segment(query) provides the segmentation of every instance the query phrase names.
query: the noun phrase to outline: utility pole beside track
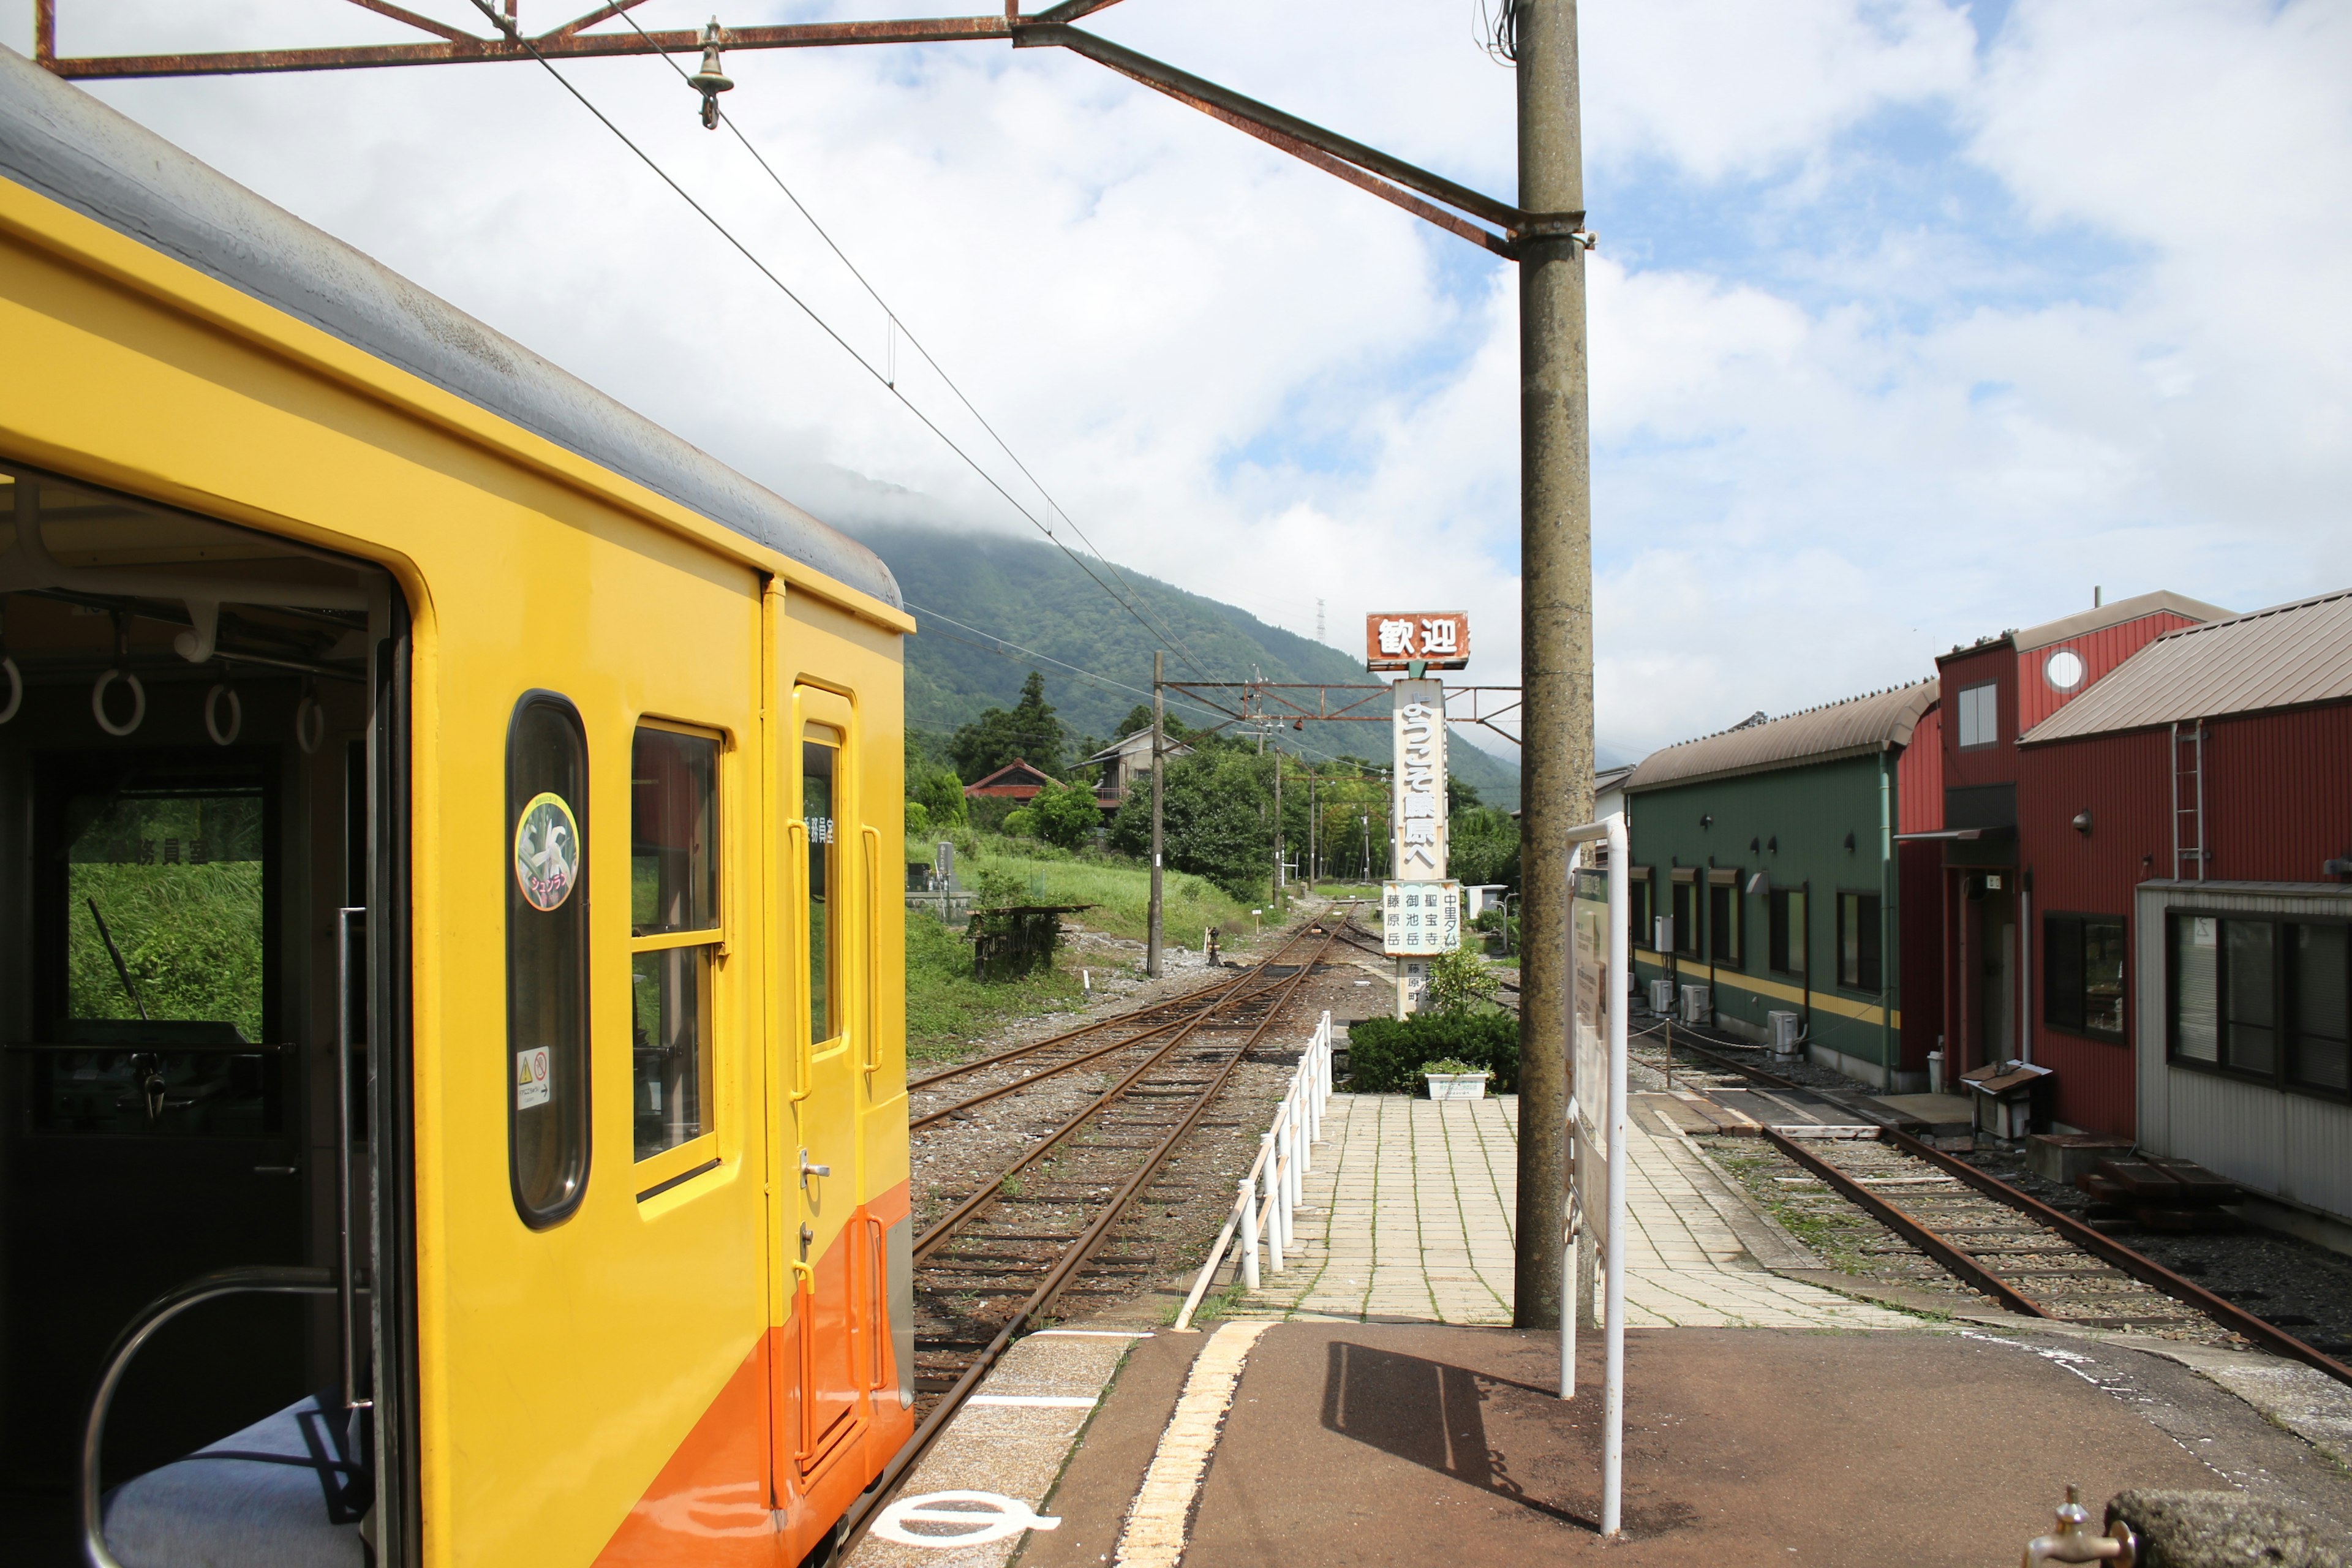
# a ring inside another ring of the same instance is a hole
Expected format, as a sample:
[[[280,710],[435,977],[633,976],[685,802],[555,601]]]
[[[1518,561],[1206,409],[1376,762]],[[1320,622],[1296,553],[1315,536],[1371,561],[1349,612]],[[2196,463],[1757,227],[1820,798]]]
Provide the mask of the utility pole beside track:
[[[1155,979],[1162,973],[1163,918],[1163,858],[1164,670],[1164,649],[1153,650],[1153,712],[1151,740],[1151,823],[1149,913],[1146,973]]]
[[[1515,1326],[1545,1328],[1560,1322],[1567,1193],[1570,905],[1567,831],[1590,819],[1593,804],[1592,647],[1585,279],[1578,61],[1576,0],[1516,0],[1519,207],[1574,222],[1532,226],[1518,243],[1521,361],[1523,745],[1521,1034]]]

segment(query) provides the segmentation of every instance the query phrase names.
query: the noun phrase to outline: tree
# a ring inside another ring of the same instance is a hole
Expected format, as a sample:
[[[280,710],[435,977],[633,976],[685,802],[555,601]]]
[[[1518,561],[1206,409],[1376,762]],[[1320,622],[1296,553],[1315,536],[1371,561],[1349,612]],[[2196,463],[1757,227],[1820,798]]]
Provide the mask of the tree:
[[[1167,760],[1168,774],[1163,790],[1163,853],[1169,868],[1203,876],[1238,899],[1258,898],[1265,892],[1271,872],[1271,774],[1264,760],[1233,747],[1205,746],[1191,756]],[[1146,775],[1142,787],[1131,787],[1112,823],[1108,841],[1120,852],[1139,857],[1149,855],[1150,841],[1150,795]]]
[[[1102,825],[1102,814],[1093,790],[1086,784],[1075,782],[1043,789],[1028,806],[1037,837],[1065,848],[1077,848],[1090,842]]]
[[[1506,812],[1487,807],[1474,806],[1455,813],[1450,826],[1449,874],[1466,885],[1517,885],[1520,879],[1519,824]]]
[[[964,824],[967,819],[967,802],[962,791],[962,784],[956,773],[944,768],[928,767],[919,775],[908,779],[908,801],[924,807],[929,828],[944,830]]]
[[[1033,669],[1024,683],[1020,699],[1011,711],[992,706],[976,721],[957,730],[948,747],[963,782],[974,783],[1015,761],[1024,761],[1048,776],[1061,776],[1065,733],[1053,707],[1045,701],[1042,676]]]

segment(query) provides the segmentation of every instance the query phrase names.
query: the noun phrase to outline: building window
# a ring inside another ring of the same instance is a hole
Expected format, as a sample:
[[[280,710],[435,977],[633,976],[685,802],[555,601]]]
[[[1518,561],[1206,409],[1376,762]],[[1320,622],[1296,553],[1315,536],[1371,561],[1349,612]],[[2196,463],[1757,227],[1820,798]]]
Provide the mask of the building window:
[[[712,1131],[713,984],[721,938],[717,798],[719,741],[709,735],[649,725],[636,730],[632,754],[632,961],[635,1157],[641,1161]]]
[[[1652,868],[1636,866],[1629,868],[1628,888],[1628,920],[1632,945],[1647,949],[1654,948],[1655,939],[1653,918],[1654,911],[1654,873]]]
[[[507,763],[508,845],[507,990],[507,1086],[512,1196],[521,1218],[535,1229],[551,1226],[572,1213],[584,1193],[590,1153],[588,797],[587,744],[579,714],[568,700],[551,692],[533,691],[521,698],[510,721]]]
[[[2000,740],[1997,683],[1989,682],[1963,689],[1958,694],[1958,745],[1963,748],[1992,745]]]
[[[1711,871],[1708,889],[1708,953],[1711,963],[1737,969],[1743,966],[1742,934],[1742,899],[1738,872]]]
[[[1699,942],[1698,902],[1694,874],[1690,869],[1677,869],[1674,875],[1671,918],[1673,925],[1671,935],[1674,951],[1678,956],[1697,959],[1701,956]]]
[[[2168,1048],[2175,1063],[2212,1068],[2338,1099],[2352,1091],[2352,1021],[2347,1018],[2347,996],[2352,996],[2352,941],[2346,923],[2179,913],[2169,916],[2170,1000]]]
[[[1768,895],[1768,963],[1772,970],[1784,974],[1801,975],[1807,973],[1807,896],[1801,889],[1772,889]]]
[[[1838,977],[1841,987],[1875,994],[1883,988],[1881,945],[1881,897],[1875,893],[1843,892],[1838,897]]]
[[[2289,982],[2294,1020],[2287,1066],[2288,1079],[2304,1087],[2341,1095],[2352,1089],[2352,929],[2341,924],[2298,923],[2288,927]]]
[[[2053,913],[2044,916],[2043,1018],[2050,1026],[2089,1037],[2121,1042],[2125,1037],[2124,1019],[2125,924],[2121,918]]]

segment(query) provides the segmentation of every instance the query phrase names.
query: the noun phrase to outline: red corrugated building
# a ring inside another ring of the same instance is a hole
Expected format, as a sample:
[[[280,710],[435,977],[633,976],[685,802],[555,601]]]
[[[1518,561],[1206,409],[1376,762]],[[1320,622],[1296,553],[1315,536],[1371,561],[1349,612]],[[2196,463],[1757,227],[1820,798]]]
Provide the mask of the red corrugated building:
[[[2032,968],[2023,998],[2031,1058],[2057,1070],[2056,1120],[2075,1129],[2134,1136],[2146,1152],[2196,1160],[2265,1197],[2286,1229],[2352,1224],[2352,590],[2156,637],[2005,748],[2016,786],[2013,852],[2021,900],[2030,900]],[[1945,660],[1948,683],[1968,655]]]
[[[2168,632],[2225,617],[2231,613],[2171,593],[2156,593],[2119,601],[2026,630],[2005,633],[1940,658],[1942,820],[1932,827],[1906,829],[1906,847],[1940,847],[1944,1081],[1948,1088],[1971,1067],[2021,1058],[2057,1070],[2050,1112],[2057,1123],[2083,1130],[2120,1131],[2131,1122],[2133,1080],[2126,1032],[2086,1024],[2044,1031],[2037,1001],[2037,910],[2125,909],[2138,872],[2114,886],[2106,903],[2068,884],[2052,905],[2052,889],[2036,886],[2046,823],[2023,816],[2021,732],[2057,715],[2145,647]]]

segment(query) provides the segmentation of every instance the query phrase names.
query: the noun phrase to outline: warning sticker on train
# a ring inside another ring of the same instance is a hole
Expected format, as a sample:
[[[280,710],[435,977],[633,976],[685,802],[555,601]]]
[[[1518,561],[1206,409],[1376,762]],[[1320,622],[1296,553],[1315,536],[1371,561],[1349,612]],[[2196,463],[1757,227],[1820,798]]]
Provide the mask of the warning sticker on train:
[[[543,792],[527,804],[517,825],[514,844],[514,868],[517,883],[525,899],[537,910],[551,911],[564,904],[579,878],[583,847],[576,819],[569,805],[556,794]]]
[[[546,1104],[551,1100],[551,1053],[549,1047],[541,1047],[519,1053],[516,1058],[516,1105],[518,1110],[527,1110]]]

